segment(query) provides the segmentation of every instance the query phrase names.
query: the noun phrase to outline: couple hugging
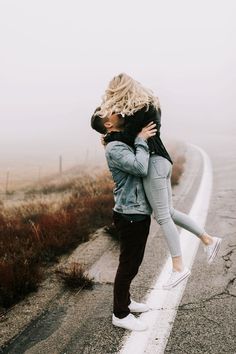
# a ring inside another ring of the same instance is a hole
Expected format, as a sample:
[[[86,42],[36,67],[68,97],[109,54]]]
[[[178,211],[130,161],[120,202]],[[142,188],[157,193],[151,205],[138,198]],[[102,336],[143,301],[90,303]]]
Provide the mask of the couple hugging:
[[[115,204],[113,210],[113,219],[120,236],[120,250],[119,263],[114,282],[113,295],[113,305],[112,324],[126,329],[140,331],[144,330],[148,327],[138,318],[131,314],[148,311],[149,307],[144,303],[137,302],[132,299],[130,293],[130,284],[137,273],[143,258],[149,230],[152,212],[163,232],[172,260],[172,271],[170,277],[163,286],[165,290],[170,290],[190,276],[190,270],[184,265],[182,258],[179,235],[176,225],[183,227],[198,237],[203,244],[206,254],[207,262],[211,263],[217,254],[221,243],[221,238],[211,236],[188,215],[173,208],[172,201],[171,176],[173,162],[160,137],[161,117],[161,110],[158,97],[154,96],[151,90],[145,87],[124,72],[111,79],[103,97],[101,105],[97,107],[91,118],[91,127],[103,135],[102,140],[105,147],[105,152],[108,166],[115,184],[114,193]]]

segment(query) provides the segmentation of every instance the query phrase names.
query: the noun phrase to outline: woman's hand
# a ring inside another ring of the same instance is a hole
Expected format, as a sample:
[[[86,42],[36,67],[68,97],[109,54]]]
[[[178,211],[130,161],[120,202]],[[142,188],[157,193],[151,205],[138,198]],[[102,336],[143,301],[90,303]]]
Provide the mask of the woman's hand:
[[[156,127],[155,129],[156,125],[157,124],[152,122],[154,121],[150,122],[147,126],[143,127],[141,131],[137,136],[142,138],[142,139],[146,140],[151,137],[155,135],[156,135],[157,130]]]

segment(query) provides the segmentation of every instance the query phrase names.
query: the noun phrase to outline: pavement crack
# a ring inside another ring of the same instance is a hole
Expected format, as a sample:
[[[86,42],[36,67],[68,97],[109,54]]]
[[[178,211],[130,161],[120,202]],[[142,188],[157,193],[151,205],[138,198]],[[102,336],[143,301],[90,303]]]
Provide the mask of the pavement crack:
[[[201,315],[202,317],[206,319],[206,320],[219,326],[223,325],[221,324],[223,323],[220,323],[216,321],[215,321],[212,319],[202,314]]]
[[[228,244],[229,247],[235,247],[236,249],[236,244]]]
[[[179,306],[179,310],[194,310],[200,308],[204,308],[206,307],[205,304],[206,303],[216,299],[220,299],[218,298],[226,294],[225,291],[221,291],[223,292],[217,293],[205,299],[203,299],[200,301],[191,302],[183,304]],[[195,306],[195,305],[199,305],[200,306]]]
[[[211,301],[217,300],[223,296],[229,296],[236,297],[236,294],[232,293],[231,289],[233,286],[233,290],[235,288],[236,282],[235,283],[236,277],[235,277],[231,279],[230,279],[227,284],[224,290],[220,292],[210,296],[207,298],[200,301],[191,302],[180,305],[178,309],[181,310],[189,310],[189,311],[201,308],[205,308],[207,303]]]
[[[229,219],[236,219],[236,217],[234,217],[227,215],[219,215],[220,218]]]
[[[233,263],[231,259],[231,258],[233,254],[236,249],[236,245],[229,246],[232,248],[232,249],[226,253],[226,254],[222,256],[222,258],[224,261],[224,273],[227,274]]]
[[[236,297],[236,284],[235,279],[236,281],[236,276],[233,277],[233,278],[229,280],[227,285],[226,288],[227,294],[233,297]]]

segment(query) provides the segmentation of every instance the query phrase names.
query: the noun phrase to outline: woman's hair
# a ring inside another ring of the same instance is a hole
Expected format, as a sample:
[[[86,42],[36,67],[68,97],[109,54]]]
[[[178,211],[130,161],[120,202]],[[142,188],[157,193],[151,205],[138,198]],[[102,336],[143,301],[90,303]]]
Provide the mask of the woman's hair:
[[[109,83],[104,95],[102,97],[102,102],[99,110],[95,113],[102,118],[108,117],[114,113],[127,115],[131,115],[138,110],[142,108],[146,105],[148,110],[150,104],[152,104],[156,109],[161,108],[158,97],[154,96],[153,91],[145,87],[131,77],[125,73],[121,73],[113,78]]]

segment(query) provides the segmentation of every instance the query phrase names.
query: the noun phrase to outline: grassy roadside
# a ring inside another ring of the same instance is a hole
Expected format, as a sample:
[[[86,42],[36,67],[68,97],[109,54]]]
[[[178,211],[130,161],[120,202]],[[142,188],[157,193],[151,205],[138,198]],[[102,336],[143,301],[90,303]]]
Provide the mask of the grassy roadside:
[[[62,196],[60,202],[54,198],[43,201],[43,197],[39,199],[36,197],[28,201],[22,202],[20,206],[5,209],[1,206],[0,213],[0,306],[6,308],[19,300],[31,291],[36,290],[43,278],[42,266],[49,262],[55,262],[58,256],[74,248],[80,243],[88,240],[89,234],[98,228],[111,222],[111,212],[113,204],[112,190],[113,186],[112,182],[108,173],[104,173],[95,177],[87,176],[74,181],[74,185],[70,187],[70,192]]]
[[[112,208],[114,203],[112,194],[113,184],[109,171],[94,176],[88,175],[76,177],[67,182],[49,183],[41,188],[28,190],[28,198],[17,205],[7,208],[0,204],[0,307],[5,309],[22,299],[31,291],[36,291],[44,277],[43,265],[57,261],[58,257],[77,247],[80,243],[88,240],[90,234],[98,228],[112,224]],[[178,183],[184,168],[185,157],[177,151],[171,154],[174,158],[172,178],[172,186]],[[75,269],[72,271],[74,277]]]

